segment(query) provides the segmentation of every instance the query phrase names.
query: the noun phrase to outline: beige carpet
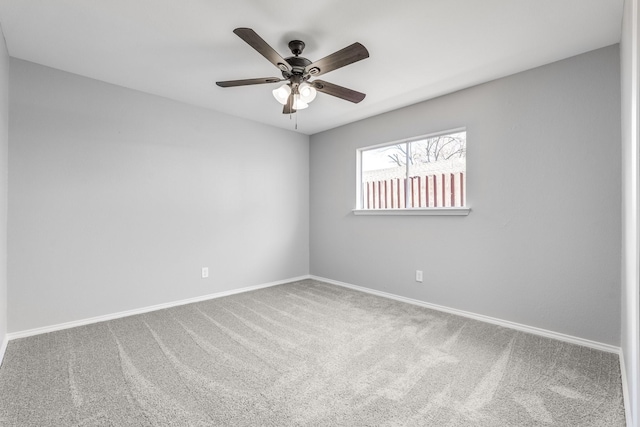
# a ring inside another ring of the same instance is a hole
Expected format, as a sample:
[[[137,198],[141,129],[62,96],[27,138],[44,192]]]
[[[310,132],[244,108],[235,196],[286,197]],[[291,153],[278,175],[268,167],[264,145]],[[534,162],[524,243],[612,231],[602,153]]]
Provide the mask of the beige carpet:
[[[625,426],[618,356],[551,340],[314,281],[304,281],[10,342],[0,372],[0,426],[436,426],[440,427],[485,426]]]

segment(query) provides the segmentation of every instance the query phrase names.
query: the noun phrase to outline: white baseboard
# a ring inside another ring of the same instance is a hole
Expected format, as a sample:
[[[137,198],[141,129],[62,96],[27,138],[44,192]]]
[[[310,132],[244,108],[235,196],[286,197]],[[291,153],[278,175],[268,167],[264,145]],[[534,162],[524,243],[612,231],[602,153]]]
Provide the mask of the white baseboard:
[[[612,353],[621,354],[621,348],[585,339],[522,324],[465,311],[447,307],[368,288],[313,275],[305,275],[292,278],[205,295],[197,297],[130,310],[89,318],[53,325],[15,332],[8,333],[0,349],[0,364],[8,341],[36,335],[130,316],[217,298],[307,279],[312,279],[391,299],[439,311],[457,315],[529,333],[570,343]]]
[[[42,327],[16,332],[8,333],[2,351],[6,348],[7,341],[47,333],[100,322],[141,314],[164,309],[208,300],[256,290],[310,278],[310,276],[306,275],[278,281],[240,288],[201,296],[177,301],[150,306],[99,316]]]
[[[610,345],[539,328],[500,319],[434,304],[393,294],[351,284],[312,275],[310,278],[316,280],[352,289],[371,294],[407,303],[420,306],[431,309],[461,316],[532,334],[562,341],[595,349],[616,354],[620,354],[621,350],[620,347]]]

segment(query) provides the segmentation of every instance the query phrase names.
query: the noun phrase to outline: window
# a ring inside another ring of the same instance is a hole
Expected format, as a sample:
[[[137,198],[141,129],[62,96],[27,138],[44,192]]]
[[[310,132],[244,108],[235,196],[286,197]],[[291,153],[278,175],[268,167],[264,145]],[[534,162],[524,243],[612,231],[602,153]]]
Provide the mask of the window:
[[[438,214],[467,215],[469,210],[466,206],[466,132],[463,128],[451,131],[428,135],[357,150],[358,166],[357,200],[355,214],[378,214],[382,213],[403,214]]]

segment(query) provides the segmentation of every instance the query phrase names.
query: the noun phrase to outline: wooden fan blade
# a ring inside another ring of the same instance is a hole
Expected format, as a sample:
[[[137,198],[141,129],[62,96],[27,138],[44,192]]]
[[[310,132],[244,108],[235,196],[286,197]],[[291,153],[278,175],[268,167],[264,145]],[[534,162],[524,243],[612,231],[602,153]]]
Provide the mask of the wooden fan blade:
[[[233,32],[237,35],[282,71],[290,73],[292,72],[291,66],[268,44],[253,30],[249,28],[236,28]]]
[[[349,101],[354,103],[358,103],[365,98],[366,94],[358,92],[354,90],[320,80],[316,80],[309,83],[317,90],[324,93]]]
[[[292,93],[291,93],[288,98],[287,102],[284,106],[283,110],[283,114],[291,114],[296,112],[296,111],[293,107],[294,94]]]
[[[275,83],[285,80],[275,77],[268,78],[264,78],[244,79],[240,80],[224,81],[216,82],[216,85],[223,87],[230,87],[251,85],[260,84]]]
[[[357,42],[330,55],[312,63],[305,67],[304,74],[310,73],[313,76],[318,76],[369,57],[369,53],[365,47],[361,44]]]

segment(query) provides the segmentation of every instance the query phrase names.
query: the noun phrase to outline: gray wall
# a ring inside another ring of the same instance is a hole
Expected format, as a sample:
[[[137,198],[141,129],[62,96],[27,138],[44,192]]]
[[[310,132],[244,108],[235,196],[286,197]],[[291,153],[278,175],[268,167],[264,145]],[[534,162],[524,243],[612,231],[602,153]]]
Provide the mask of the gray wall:
[[[7,203],[8,181],[8,132],[9,110],[9,57],[1,27],[0,29],[0,363],[2,358],[1,349],[6,339],[7,329]]]
[[[15,332],[244,287],[272,282],[308,274],[308,137],[40,66],[11,58],[9,149],[8,329]],[[210,278],[200,279],[202,266],[209,266]]]
[[[639,63],[638,24],[639,19],[637,0],[626,0],[624,6],[621,47],[622,139],[622,237],[622,289],[621,346],[629,394],[627,413],[638,422],[638,406],[640,398],[638,388],[640,384],[640,350],[639,325],[640,319],[639,294],[638,211],[638,189],[639,179],[638,166],[639,162],[638,153],[639,138],[638,129],[640,125],[637,108],[640,101],[638,86],[640,79],[638,68]],[[632,421],[630,425],[639,425]]]
[[[613,345],[620,345],[620,260],[621,252],[620,129],[619,48],[615,45],[312,136],[310,148],[310,218],[311,274],[318,276]],[[468,205],[473,209],[468,217],[354,216],[356,148],[463,126],[467,128]],[[424,284],[414,281],[415,269],[425,270]]]

